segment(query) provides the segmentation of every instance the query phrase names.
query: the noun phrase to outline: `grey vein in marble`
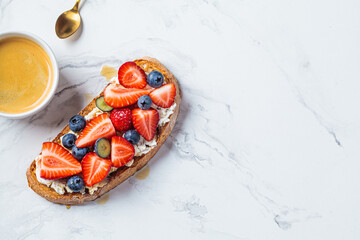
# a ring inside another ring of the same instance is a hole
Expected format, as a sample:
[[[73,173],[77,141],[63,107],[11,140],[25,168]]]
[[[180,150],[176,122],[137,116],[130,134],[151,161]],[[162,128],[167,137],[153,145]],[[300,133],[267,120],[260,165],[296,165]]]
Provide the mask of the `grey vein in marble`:
[[[310,111],[315,118],[318,122],[330,135],[334,140],[337,146],[342,147],[343,147],[341,143],[333,129],[326,123],[325,122],[324,118],[313,108],[307,103],[300,90],[291,80],[291,78],[283,68],[278,64],[277,65],[279,69],[283,74],[295,93],[299,102],[309,111]]]
[[[0,3],[0,19],[2,19],[5,14],[4,13],[6,9],[14,0],[1,0]]]
[[[60,96],[66,91],[72,89],[74,89],[80,86],[81,86],[87,82],[87,80],[86,79],[85,81],[75,84],[65,87],[64,88],[60,90],[55,93],[55,96],[59,97]]]
[[[187,214],[190,219],[198,223],[198,227],[197,231],[203,232],[204,230],[204,226],[206,218],[205,217],[208,212],[208,211],[205,205],[200,205],[200,200],[196,195],[192,195],[189,199],[184,200],[179,197],[174,197],[172,200],[173,207],[174,207],[176,212],[183,212]]]
[[[211,99],[211,96],[206,103],[194,105],[198,107],[195,108],[191,105],[184,103],[181,111],[185,111],[187,116],[189,113],[199,119],[204,119],[205,123],[202,127],[202,134],[207,138],[200,138],[197,133],[197,132],[191,129],[183,130],[182,131],[181,126],[176,126],[173,132],[170,136],[171,141],[175,145],[181,156],[194,161],[201,166],[205,168],[204,159],[210,166],[213,165],[212,157],[207,157],[210,155],[198,150],[199,149],[206,149],[211,150],[220,157],[227,159],[243,174],[241,185],[247,189],[250,195],[272,215],[276,224],[282,229],[285,230],[289,229],[292,225],[294,223],[307,220],[312,218],[311,216],[318,216],[317,214],[311,213],[305,210],[297,210],[297,208],[290,208],[274,201],[271,197],[266,195],[258,189],[267,188],[253,172],[246,162],[246,156],[245,152],[240,158],[219,139],[215,136],[211,134],[211,128],[208,123],[211,123],[210,117],[207,116],[207,106],[204,104],[209,104],[209,101],[215,103],[224,108],[230,118],[232,116],[231,105],[222,102],[216,99]],[[204,98],[204,96],[196,91],[186,89],[187,95],[193,95],[193,101],[197,102],[195,97]],[[195,147],[193,143],[197,142],[203,146],[201,148]],[[180,113],[179,123],[187,119],[182,119],[182,113]],[[197,113],[198,109],[201,109],[201,114]],[[297,216],[301,213],[302,216]]]
[[[113,57],[106,58],[102,58],[93,56],[83,55],[85,56],[79,56],[78,60],[77,58],[75,62],[74,59],[70,57],[62,58],[59,61],[59,65],[60,65],[59,69],[62,70],[70,68],[70,69],[85,68],[99,68],[103,65],[110,65],[115,64],[113,65],[118,65],[120,61]]]
[[[282,212],[281,211],[281,215],[275,215],[274,220],[279,227],[284,230],[287,230],[291,228],[293,224],[301,221],[305,221],[311,219],[320,218],[322,217],[318,214],[313,214],[309,215],[305,210],[299,209],[294,209],[290,211],[286,210]]]

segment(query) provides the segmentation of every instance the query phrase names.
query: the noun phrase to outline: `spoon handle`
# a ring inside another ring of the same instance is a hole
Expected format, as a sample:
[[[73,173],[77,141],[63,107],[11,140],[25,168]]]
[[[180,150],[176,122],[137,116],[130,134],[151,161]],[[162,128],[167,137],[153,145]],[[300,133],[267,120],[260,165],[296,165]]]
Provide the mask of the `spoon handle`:
[[[73,8],[73,10],[78,11],[80,2],[82,0],[77,0]]]

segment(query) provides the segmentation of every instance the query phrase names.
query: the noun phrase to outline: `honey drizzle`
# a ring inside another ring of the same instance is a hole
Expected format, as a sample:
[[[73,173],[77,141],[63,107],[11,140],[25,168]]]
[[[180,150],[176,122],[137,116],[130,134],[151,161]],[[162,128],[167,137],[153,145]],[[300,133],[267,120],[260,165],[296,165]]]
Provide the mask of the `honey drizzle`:
[[[138,180],[143,180],[147,178],[149,176],[150,168],[151,167],[147,166],[145,167],[141,170],[135,174],[135,178],[140,179]]]
[[[108,194],[103,195],[100,199],[96,201],[97,203],[98,204],[103,205],[107,203],[109,199],[110,195],[110,193],[106,193]]]
[[[87,93],[85,95],[86,102],[88,102],[92,101],[95,96],[91,94]]]
[[[105,65],[104,65],[101,70],[101,75],[105,77],[108,82],[111,78],[112,78],[116,76],[117,76],[117,70],[115,68]]]

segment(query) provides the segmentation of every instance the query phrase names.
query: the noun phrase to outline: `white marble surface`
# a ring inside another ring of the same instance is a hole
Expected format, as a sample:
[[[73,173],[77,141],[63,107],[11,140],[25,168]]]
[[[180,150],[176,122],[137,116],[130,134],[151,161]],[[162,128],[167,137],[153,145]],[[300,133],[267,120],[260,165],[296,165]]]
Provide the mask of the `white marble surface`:
[[[48,42],[56,54],[60,68],[60,83],[55,98],[43,112],[28,119],[20,120],[0,120],[0,239],[260,239],[360,239],[360,80],[360,0],[333,1],[319,0],[290,1],[286,0],[223,0],[188,0],[184,1],[146,0],[87,0],[80,11],[84,22],[81,35],[65,40],[58,39],[54,32],[54,23],[61,12],[73,6],[74,0],[50,1],[0,0],[0,31],[25,30],[36,34]],[[132,178],[110,192],[109,201],[104,205],[93,203],[69,208],[47,202],[27,187],[25,172],[30,163],[41,150],[41,143],[54,136],[89,100],[89,95],[95,95],[106,85],[99,73],[103,64],[117,67],[122,63],[148,54],[159,59],[178,77],[183,93],[183,101],[178,122],[173,133],[150,163],[150,176],[144,180]]]

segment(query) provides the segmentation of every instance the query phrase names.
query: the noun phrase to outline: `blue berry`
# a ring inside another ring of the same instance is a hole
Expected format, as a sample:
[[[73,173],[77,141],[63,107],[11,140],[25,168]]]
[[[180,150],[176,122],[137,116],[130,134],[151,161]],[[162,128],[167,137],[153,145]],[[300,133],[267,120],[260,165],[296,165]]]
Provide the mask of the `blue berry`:
[[[139,134],[136,130],[129,130],[125,132],[124,137],[127,140],[132,144],[134,145],[138,143],[140,139],[140,135]]]
[[[75,142],[77,138],[76,137],[74,134],[68,133],[69,134],[65,134],[62,138],[62,145],[67,148],[70,149],[75,145]]]
[[[86,154],[90,152],[89,148],[85,147],[86,148],[78,148],[75,144],[72,149],[72,156],[78,160],[81,160]]]
[[[84,187],[85,184],[84,183],[83,179],[79,176],[75,175],[75,176],[70,177],[67,182],[68,187],[72,190],[72,191],[77,192],[81,191]]]
[[[96,141],[94,150],[97,155],[102,158],[106,158],[110,156],[111,148],[111,142],[107,139],[103,137],[104,138],[100,138]]]
[[[139,97],[137,104],[142,110],[146,110],[150,108],[152,104],[152,100],[151,100],[150,96],[146,95],[142,95],[144,96]]]
[[[162,73],[156,70],[151,72],[147,75],[147,83],[152,87],[156,88],[161,87],[164,81],[164,77]]]
[[[86,121],[83,116],[79,115],[74,115],[69,121],[69,127],[72,131],[77,132],[81,131],[85,128],[86,124]]]

